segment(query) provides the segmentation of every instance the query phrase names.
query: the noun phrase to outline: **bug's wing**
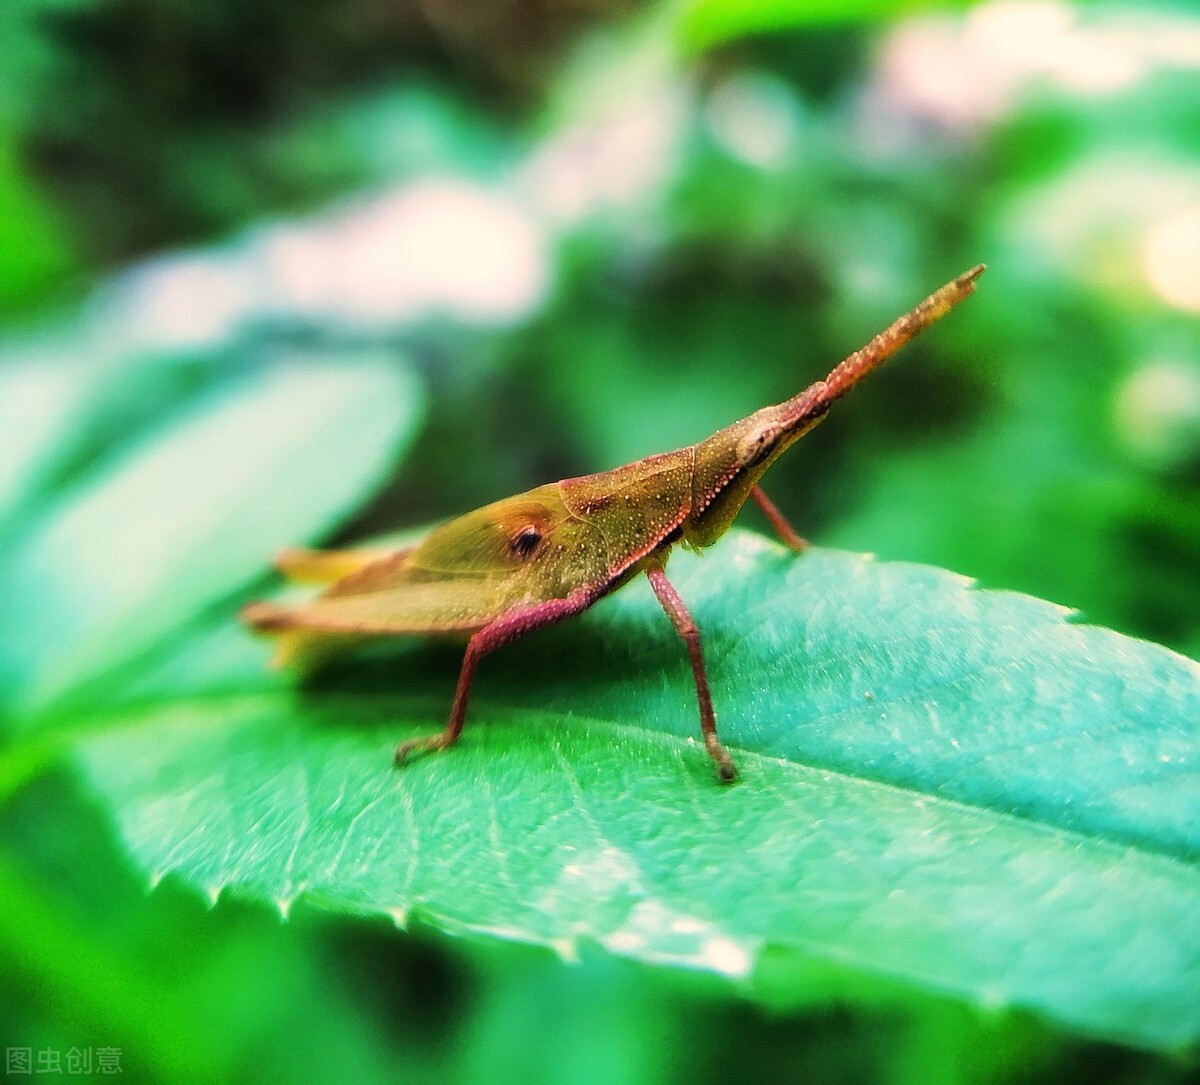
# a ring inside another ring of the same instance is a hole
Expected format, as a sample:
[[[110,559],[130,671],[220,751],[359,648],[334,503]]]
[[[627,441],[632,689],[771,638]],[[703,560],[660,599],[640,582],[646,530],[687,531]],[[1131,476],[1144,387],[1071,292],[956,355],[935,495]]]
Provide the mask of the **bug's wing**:
[[[380,560],[346,577],[318,598],[297,604],[255,603],[243,610],[242,619],[258,631],[278,637],[274,663],[308,669],[362,641],[375,637],[407,634],[468,636],[505,611],[503,587],[481,578],[434,574],[412,567],[407,554]]]
[[[552,485],[485,507],[442,525],[415,547],[368,564],[340,580],[316,599],[296,605],[257,603],[243,611],[243,619],[262,632],[289,635],[293,655],[311,637],[413,634],[471,634],[517,607],[564,597],[581,585],[602,581],[607,572],[603,541],[594,527],[571,516]]]
[[[494,585],[506,610],[516,605],[564,598],[583,585],[594,585],[608,578],[608,564],[605,540],[596,526],[574,515],[565,505],[556,484],[549,484],[476,510],[436,528],[411,554],[412,567],[429,573],[470,579]]]
[[[244,620],[263,633],[283,633],[303,630],[344,635],[381,635],[439,633],[470,633],[486,624],[504,610],[505,585],[488,577],[435,573],[413,566],[408,553],[399,559],[386,557],[340,580],[325,593],[309,601],[293,604],[255,603],[242,612]]]
[[[393,549],[316,550],[297,548],[281,551],[274,559],[275,567],[291,582],[331,585],[384,559],[395,556],[397,552]]]

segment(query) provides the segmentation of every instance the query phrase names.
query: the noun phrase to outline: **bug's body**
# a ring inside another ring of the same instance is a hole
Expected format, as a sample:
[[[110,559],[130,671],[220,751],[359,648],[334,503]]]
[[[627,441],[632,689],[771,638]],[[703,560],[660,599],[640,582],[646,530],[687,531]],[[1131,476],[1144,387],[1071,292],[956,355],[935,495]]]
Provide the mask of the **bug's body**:
[[[453,744],[461,730],[476,663],[482,655],[530,630],[580,612],[643,571],[688,647],[697,688],[704,739],[724,781],[735,777],[733,765],[717,737],[697,630],[663,571],[669,552],[677,543],[697,549],[711,545],[726,531],[746,500],[752,495],[787,542],[799,550],[804,545],[757,487],[758,480],[780,454],[823,419],[833,401],[910,339],[971,293],[982,267],[977,267],[944,286],[816,383],[786,402],[759,410],[696,445],[650,457],[613,470],[547,484],[465,514],[438,527],[414,547],[382,555],[373,551],[290,555],[280,560],[284,571],[299,578],[333,582],[326,592],[311,602],[291,607],[259,602],[246,609],[243,617],[257,629],[282,635],[285,657],[326,639],[399,634],[450,634],[470,637],[448,728],[434,737],[401,743],[397,763],[415,748],[437,749]]]

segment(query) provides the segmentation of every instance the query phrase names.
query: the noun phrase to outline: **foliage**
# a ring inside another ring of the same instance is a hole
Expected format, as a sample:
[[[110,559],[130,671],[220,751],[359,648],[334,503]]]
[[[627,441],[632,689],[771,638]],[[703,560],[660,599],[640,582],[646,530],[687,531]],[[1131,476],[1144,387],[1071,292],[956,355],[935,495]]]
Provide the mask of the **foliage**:
[[[929,0],[925,5],[907,0],[792,0],[749,0],[740,4],[727,0],[696,0],[683,9],[679,23],[684,42],[693,47],[702,48],[747,35],[840,22],[872,22],[910,14],[924,7],[952,6],[945,1]]]
[[[452,677],[422,654],[388,666],[379,690],[366,674],[297,701],[283,692],[149,702],[93,724],[81,754],[87,779],[115,811],[122,837],[153,882],[176,870],[214,898],[229,885],[288,911],[301,893],[335,910],[362,911],[547,944],[572,957],[584,941],[648,962],[680,964],[749,980],[769,946],[773,998],[885,980],[1038,1010],[1085,1031],[1174,1048],[1194,1041],[1200,976],[1193,935],[1200,902],[1194,776],[1187,764],[1200,714],[1200,668],[1161,649],[1090,628],[1064,625],[1060,611],[1025,597],[971,590],[959,579],[918,566],[876,565],[851,555],[816,550],[798,559],[742,534],[706,559],[681,559],[676,578],[705,624],[725,733],[742,766],[743,780],[725,794],[694,737],[686,667],[649,591],[629,591],[568,629],[506,654],[502,680],[480,684],[467,742],[396,777],[387,766],[397,737],[439,726]]]
[[[1052,4],[902,15],[900,5],[674,4],[586,33],[564,57],[518,35],[506,4],[484,21],[376,25],[373,5],[117,5],[98,0],[23,0],[0,13],[12,57],[0,130],[0,200],[23,224],[0,241],[0,304],[22,311],[0,354],[0,966],[4,1047],[120,1046],[131,1075],[192,1082],[269,1075],[276,1080],[655,1080],[798,1076],[827,1080],[1173,1079],[1200,1026],[1196,664],[1139,636],[1199,652],[1200,377],[1190,305],[1154,262],[1194,203],[1196,98],[1166,41],[1194,23],[1170,6],[1048,16]],[[428,522],[555,477],[597,469],[699,438],[741,413],[794,392],[931,288],[978,259],[991,264],[977,296],[846,401],[769,476],[771,495],[821,547],[797,559],[745,530],[671,569],[706,638],[720,723],[744,776],[721,790],[695,737],[694,697],[680,645],[642,584],[485,662],[462,745],[392,773],[395,740],[442,725],[460,649],[417,643],[368,649],[303,682],[266,668],[266,652],[231,620],[240,602],[268,591],[269,555],[284,545],[344,541]],[[921,99],[902,71],[915,41],[951,84],[955,55],[976,66],[947,102]],[[1089,91],[1069,59],[1136,52],[1139,76]],[[186,61],[125,65],[124,51],[151,22]],[[1065,48],[987,53],[1006,17]],[[125,253],[199,238],[206,245],[114,270]]]

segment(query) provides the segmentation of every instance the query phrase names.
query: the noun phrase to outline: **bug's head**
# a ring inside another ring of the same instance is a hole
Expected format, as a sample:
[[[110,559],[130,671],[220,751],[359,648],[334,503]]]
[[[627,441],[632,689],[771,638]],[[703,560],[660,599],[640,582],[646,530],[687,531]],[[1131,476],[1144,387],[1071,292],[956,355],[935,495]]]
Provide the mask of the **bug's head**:
[[[816,411],[794,410],[790,402],[764,408],[731,427],[734,437],[733,459],[736,471],[761,473],[778,456],[821,421],[827,412],[827,408]]]
[[[735,458],[738,466],[744,469],[753,467],[765,460],[777,446],[782,435],[782,429],[777,419],[767,418],[760,422],[756,421],[738,438],[735,448]]]
[[[766,407],[722,430],[697,446],[693,487],[693,504],[686,532],[690,542],[699,546],[709,545],[724,533],[759,479],[775,460],[796,441],[820,422],[828,408],[815,395],[810,401],[798,397],[785,403]]]

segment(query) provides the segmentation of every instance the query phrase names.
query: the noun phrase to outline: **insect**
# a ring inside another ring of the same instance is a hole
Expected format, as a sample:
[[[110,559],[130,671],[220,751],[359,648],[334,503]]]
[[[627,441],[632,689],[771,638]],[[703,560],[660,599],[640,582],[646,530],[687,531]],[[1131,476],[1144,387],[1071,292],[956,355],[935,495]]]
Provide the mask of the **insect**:
[[[737,769],[718,737],[698,628],[664,569],[675,544],[696,550],[711,545],[726,531],[748,497],[755,500],[784,542],[798,551],[807,546],[758,486],[759,478],[783,452],[823,420],[833,402],[915,336],[971,294],[984,266],[978,265],[940,288],[818,381],[784,403],[765,407],[697,444],[599,473],[548,484],[488,505],[442,524],[415,546],[399,550],[289,551],[276,562],[286,576],[329,584],[323,594],[298,606],[258,602],[243,610],[243,619],[256,630],[281,636],[281,655],[287,659],[330,640],[388,635],[450,634],[468,638],[448,723],[438,734],[401,741],[394,755],[398,766],[415,752],[444,750],[454,744],[462,731],[476,669],[483,656],[529,632],[578,614],[643,573],[688,651],[696,689],[702,738],[722,782],[734,781]]]

